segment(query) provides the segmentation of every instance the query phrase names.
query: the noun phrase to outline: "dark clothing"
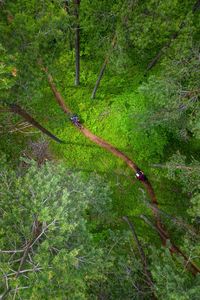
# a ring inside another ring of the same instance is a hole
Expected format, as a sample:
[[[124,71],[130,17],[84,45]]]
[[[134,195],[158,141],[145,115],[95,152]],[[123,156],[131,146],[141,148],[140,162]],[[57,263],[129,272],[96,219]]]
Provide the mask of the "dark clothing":
[[[71,122],[76,126],[80,128],[81,128],[80,120],[79,119],[77,115],[72,115],[74,116],[70,117]]]
[[[139,169],[136,173],[136,178],[141,181],[146,181],[147,179],[143,172],[140,170]]]

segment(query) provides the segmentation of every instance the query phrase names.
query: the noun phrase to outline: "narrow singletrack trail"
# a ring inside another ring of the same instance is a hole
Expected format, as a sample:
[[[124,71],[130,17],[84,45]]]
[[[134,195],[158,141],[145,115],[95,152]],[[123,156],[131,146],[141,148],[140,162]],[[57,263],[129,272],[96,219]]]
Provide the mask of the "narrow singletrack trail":
[[[163,245],[167,247],[167,241],[170,241],[170,252],[180,254],[183,258],[185,263],[185,267],[195,275],[200,272],[200,268],[193,263],[171,240],[168,233],[162,224],[160,216],[157,210],[152,207],[151,206],[153,214],[155,218],[155,224]],[[74,125],[86,138],[87,138],[102,148],[103,148],[110,152],[117,157],[123,160],[135,173],[140,170],[138,166],[128,156],[112,145],[103,139],[95,135],[81,124],[78,126]],[[43,70],[47,75],[49,85],[54,95],[57,102],[65,113],[69,116],[71,116],[72,112],[68,106],[66,105],[64,100],[60,93],[57,89],[54,83],[53,78],[48,72],[47,68],[43,68]],[[158,202],[153,188],[149,180],[146,177],[146,180],[141,182],[145,188],[150,198],[152,203],[156,207],[158,207]]]

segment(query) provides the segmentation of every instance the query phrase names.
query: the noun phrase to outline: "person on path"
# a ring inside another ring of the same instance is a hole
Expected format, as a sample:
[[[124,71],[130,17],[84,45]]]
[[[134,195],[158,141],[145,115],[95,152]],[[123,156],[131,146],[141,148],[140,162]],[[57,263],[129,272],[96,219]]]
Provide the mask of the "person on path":
[[[82,126],[80,122],[79,117],[76,115],[74,115],[70,117],[71,122],[76,126],[79,128],[83,127]]]
[[[143,182],[147,180],[147,178],[144,173],[140,170],[138,169],[135,175],[138,180],[143,181]]]

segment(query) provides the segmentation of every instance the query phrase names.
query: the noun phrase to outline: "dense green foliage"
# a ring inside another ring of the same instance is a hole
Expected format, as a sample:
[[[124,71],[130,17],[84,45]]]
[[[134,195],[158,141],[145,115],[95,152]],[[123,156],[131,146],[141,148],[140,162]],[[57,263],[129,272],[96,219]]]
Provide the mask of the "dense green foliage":
[[[15,0],[11,1],[0,1],[0,106],[1,161],[0,180],[0,273],[3,278],[0,285],[1,295],[10,287],[7,297],[11,299],[87,299],[150,299],[155,296],[159,299],[199,299],[199,275],[193,277],[186,269],[180,257],[170,256],[169,249],[162,249],[158,235],[139,218],[142,212],[154,223],[152,212],[146,204],[147,197],[131,171],[116,157],[87,140],[71,123],[58,106],[51,91],[42,66],[47,67],[64,99],[74,113],[78,114],[86,127],[124,152],[144,170],[154,187],[160,206],[171,218],[162,217],[171,237],[195,263],[199,265],[200,195],[200,111],[199,107],[200,81],[199,38],[200,30],[198,2],[190,0],[151,1],[123,0],[97,1],[81,0],[79,12],[81,57],[80,86],[74,87],[75,65],[74,39],[76,19],[74,13],[74,1]],[[26,109],[37,121],[67,143],[62,145],[49,141],[35,129],[29,126],[18,116],[6,111],[11,103],[16,103]],[[147,258],[148,268],[152,275],[153,288],[148,286],[138,251],[129,229],[121,218],[127,214],[134,224]],[[107,56],[108,62],[95,99],[91,100],[91,94],[101,67]],[[42,236],[33,244],[21,268],[20,263],[25,246],[37,237],[36,228]],[[147,68],[158,53],[160,58],[148,73]],[[173,222],[173,216],[185,224],[184,228]],[[16,276],[18,269],[23,270],[32,270]],[[22,252],[10,253],[1,251],[13,251],[17,249]],[[112,43],[115,37],[117,42],[113,48]]]

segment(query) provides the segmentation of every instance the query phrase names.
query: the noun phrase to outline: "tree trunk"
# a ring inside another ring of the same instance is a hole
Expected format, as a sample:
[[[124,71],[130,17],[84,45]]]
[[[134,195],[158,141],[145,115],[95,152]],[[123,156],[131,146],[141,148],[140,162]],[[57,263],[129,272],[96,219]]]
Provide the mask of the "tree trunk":
[[[165,212],[159,208],[145,200],[144,199],[144,203],[149,207],[152,209],[155,209],[159,214],[164,216],[166,218],[171,220],[172,222],[180,227],[184,228],[184,230],[185,230],[191,234],[191,235],[196,236],[198,235],[196,231],[195,233],[194,227],[193,229],[189,224],[187,224],[181,220]]]
[[[74,7],[75,5],[74,11],[74,15],[76,19],[75,30],[75,86],[78,86],[80,83],[80,33],[79,18],[79,14],[80,0],[74,0]]]
[[[153,224],[152,223],[146,216],[142,215],[140,215],[140,218],[153,229],[157,232],[158,232],[160,236],[163,236],[163,238],[166,238],[166,243],[168,239],[170,244],[169,249],[171,253],[171,254],[176,253],[177,253],[183,257],[185,264],[185,266],[194,276],[200,273],[200,269],[192,262],[190,260],[177,246],[173,244],[171,240],[166,236],[165,237],[165,233],[161,231],[160,230],[158,227]]]
[[[112,49],[115,47],[116,43],[116,33],[112,41],[112,47],[110,51],[110,53],[108,53],[100,70],[99,75],[94,87],[91,97],[91,99],[95,99],[96,93],[99,86],[102,78],[104,74],[106,67],[109,61],[109,58],[111,54]]]
[[[157,299],[153,291],[154,287],[154,286],[151,273],[150,272],[148,269],[147,265],[147,261],[146,256],[143,249],[141,244],[136,233],[133,223],[131,222],[127,216],[124,216],[122,219],[127,223],[131,231],[137,247],[139,252],[141,261],[143,266],[144,273],[146,277],[148,286],[152,289],[152,293],[153,299]]]
[[[147,67],[147,71],[148,71],[154,67],[160,59],[163,54],[170,46],[173,40],[174,40],[178,37],[179,33],[180,32],[175,32],[177,33],[173,33],[169,39],[169,41],[163,46],[152,60],[148,65]]]
[[[33,118],[23,109],[18,105],[16,104],[12,104],[8,107],[10,107],[10,111],[14,113],[19,115],[29,123],[35,127],[48,136],[55,141],[59,143],[65,143],[65,142],[61,140],[54,135],[42,126]]]
[[[103,64],[101,70],[100,68],[100,72],[97,80],[94,87],[92,94],[91,99],[94,99],[96,95],[97,90],[99,86],[101,80],[105,71],[108,61],[108,59],[106,58]]]

